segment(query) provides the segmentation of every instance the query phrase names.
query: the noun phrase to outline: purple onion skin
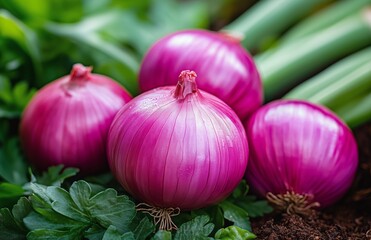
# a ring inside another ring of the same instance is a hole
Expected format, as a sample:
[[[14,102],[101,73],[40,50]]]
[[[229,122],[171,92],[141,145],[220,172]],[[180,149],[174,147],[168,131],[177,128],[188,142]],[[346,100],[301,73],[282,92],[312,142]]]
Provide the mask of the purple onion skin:
[[[358,161],[357,145],[351,131],[336,115],[326,108],[307,102],[299,100],[278,100],[264,106],[254,113],[246,125],[246,129],[250,150],[250,158],[246,176],[251,187],[264,197],[268,191],[274,194],[281,194],[291,191],[300,194],[311,194],[314,202],[319,202],[322,207],[329,206],[341,198],[350,187],[356,172]]]
[[[144,57],[140,70],[139,77],[139,85],[142,92],[147,91],[156,87],[176,84],[179,73],[184,69],[192,69],[198,74],[197,83],[199,88],[212,94],[219,98],[229,105],[237,114],[242,120],[246,118],[262,104],[263,98],[262,83],[258,72],[252,57],[241,45],[239,40],[231,36],[221,33],[203,30],[184,30],[169,35],[161,39],[151,47]],[[154,72],[156,72],[156,78],[152,77]]]
[[[153,89],[138,96],[123,107],[115,117],[110,130],[108,140],[108,157],[111,170],[117,179],[127,191],[140,200],[157,207],[178,207],[183,210],[197,209],[216,203],[228,196],[243,178],[248,158],[248,147],[246,137],[242,123],[232,109],[219,99],[201,90],[196,90],[181,99],[174,98],[175,90],[175,85]]]
[[[74,167],[79,168],[82,174],[87,175],[108,170],[106,155],[106,140],[109,128],[115,115],[124,104],[132,99],[127,91],[113,80],[102,75],[90,74],[90,69],[84,67],[80,64],[75,64],[72,73],[75,77],[68,75],[54,81],[45,86],[35,95],[26,108],[23,114],[20,129],[21,142],[26,155],[30,162],[40,171],[44,170],[50,166],[62,164],[66,167]]]

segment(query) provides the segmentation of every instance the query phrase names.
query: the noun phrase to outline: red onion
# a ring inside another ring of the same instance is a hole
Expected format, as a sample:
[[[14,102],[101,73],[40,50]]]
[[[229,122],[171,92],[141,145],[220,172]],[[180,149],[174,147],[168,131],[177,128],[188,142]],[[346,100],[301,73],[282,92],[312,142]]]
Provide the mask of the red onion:
[[[203,30],[186,30],[174,33],[161,39],[151,47],[145,56],[140,69],[139,78],[139,86],[142,91],[146,91],[160,86],[175,85],[177,77],[180,71],[184,69],[192,69],[197,73],[198,77],[197,81],[199,88],[216,96],[228,104],[237,114],[242,119],[244,119],[261,105],[263,96],[261,80],[256,67],[252,58],[246,50],[241,45],[239,39],[224,33],[220,33]],[[154,72],[156,72],[156,78],[152,77]]]
[[[20,129],[21,141],[26,154],[31,163],[38,169],[43,170],[50,166],[62,164],[66,167],[78,167],[83,174],[96,173],[108,168],[105,153],[106,140],[109,128],[114,116],[123,105],[132,99],[126,90],[110,78],[96,74],[91,74],[91,67],[85,67],[80,64],[75,64],[70,75],[58,79],[45,86],[35,95],[26,108],[23,114]]]
[[[312,206],[318,205],[325,207],[340,199],[350,186],[355,175],[358,161],[357,145],[350,129],[333,113],[323,107],[307,102],[299,100],[279,100],[264,106],[253,114],[246,127],[250,150],[250,159],[247,171],[247,178],[252,188],[265,197],[268,193],[268,198],[279,205],[291,208],[287,210],[292,212],[306,210]]]
[[[153,206],[164,208],[179,208],[187,210],[199,208],[218,202],[230,194],[243,177],[246,168],[248,157],[248,147],[244,128],[238,117],[230,107],[219,99],[208,93],[197,89],[195,80],[196,74],[192,71],[184,71],[180,74],[177,86],[160,87],[139,95],[123,107],[116,116],[111,126],[108,138],[108,156],[110,168],[123,187],[136,198]]]

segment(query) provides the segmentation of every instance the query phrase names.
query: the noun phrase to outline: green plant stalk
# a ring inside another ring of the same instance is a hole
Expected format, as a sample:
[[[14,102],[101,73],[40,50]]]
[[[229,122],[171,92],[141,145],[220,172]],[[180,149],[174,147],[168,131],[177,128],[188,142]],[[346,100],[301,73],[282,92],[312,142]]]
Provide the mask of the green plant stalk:
[[[286,44],[287,42],[291,42],[303,37],[308,36],[318,31],[328,27],[358,11],[368,5],[371,4],[371,0],[344,0],[342,1],[338,1],[319,12],[308,18],[302,21],[296,25],[280,39],[280,42]]]
[[[369,94],[359,96],[359,97],[352,100],[347,103],[336,109],[333,109],[335,113],[347,123],[350,128],[354,128],[363,124],[371,121],[371,93],[367,93]]]
[[[344,104],[362,94],[367,93],[371,90],[371,63],[370,61],[361,65],[338,80],[309,97],[305,100],[324,105],[332,109],[335,109],[340,107]]]
[[[294,86],[307,75],[314,71],[319,69],[323,66],[329,64],[337,59],[364,47],[371,43],[371,9],[365,9],[345,19],[332,26],[312,35],[282,47],[280,50],[275,50],[274,54],[262,59],[257,59],[257,65],[262,77],[265,93],[265,100],[268,101],[277,97],[286,90]]]
[[[325,88],[337,82],[341,78],[348,74],[353,72],[360,66],[365,63],[371,63],[371,46],[347,57],[332,65],[320,73],[309,79],[305,81],[293,89],[282,98],[291,99],[307,99],[321,91]]]
[[[328,0],[312,0],[308,1],[288,0],[280,0],[270,1],[267,0],[261,1],[248,10],[237,19],[221,30],[244,37],[241,44],[250,50],[258,46],[262,40],[267,37],[281,32],[307,14],[316,7],[330,1]]]
[[[321,11],[301,21],[292,28],[278,40],[278,49],[282,45],[290,44],[298,39],[309,36],[312,34],[331,26],[332,25],[353,14],[369,4],[371,4],[371,0],[343,0],[334,3]],[[260,61],[267,58],[275,52],[273,51],[265,51],[255,56],[256,60]]]

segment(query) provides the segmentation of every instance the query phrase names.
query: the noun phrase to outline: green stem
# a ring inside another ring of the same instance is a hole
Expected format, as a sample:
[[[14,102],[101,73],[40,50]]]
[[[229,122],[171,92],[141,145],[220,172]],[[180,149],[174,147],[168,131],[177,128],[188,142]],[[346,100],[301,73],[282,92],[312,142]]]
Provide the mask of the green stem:
[[[258,46],[264,38],[281,32],[307,14],[316,7],[330,1],[328,0],[310,0],[306,1],[290,0],[280,0],[270,1],[266,0],[264,1],[260,1],[234,21],[223,29],[221,30],[244,36],[242,43],[246,48],[250,50]]]
[[[367,93],[371,90],[371,61],[368,61],[342,77],[335,82],[326,87],[319,91],[315,94],[307,98],[307,100],[316,103],[324,105],[332,109],[335,109],[340,107],[349,101],[355,98],[360,95]]]
[[[371,12],[370,8],[365,10],[345,19],[330,27],[310,36],[284,46],[268,57],[257,61],[258,68],[262,76],[265,92],[265,96],[266,102],[277,97],[289,88],[294,86],[306,76],[315,71],[339,58],[344,56],[370,44],[371,44],[371,22],[370,20]]]
[[[326,87],[337,82],[341,78],[348,74],[352,73],[360,66],[365,63],[371,63],[371,47],[362,50],[347,57],[332,65],[320,73],[302,83],[293,89],[282,98],[295,99],[307,99],[321,91]]]
[[[371,93],[368,93],[368,94],[360,96],[345,104],[339,108],[337,109],[333,109],[337,114],[340,118],[341,118],[347,123],[350,128],[354,128],[360,125],[371,121]]]
[[[342,1],[338,1],[326,8],[312,16],[302,21],[296,25],[287,33],[279,41],[285,43],[291,42],[303,37],[313,34],[313,33],[328,27],[356,12],[368,5],[371,4],[371,0],[344,0]]]

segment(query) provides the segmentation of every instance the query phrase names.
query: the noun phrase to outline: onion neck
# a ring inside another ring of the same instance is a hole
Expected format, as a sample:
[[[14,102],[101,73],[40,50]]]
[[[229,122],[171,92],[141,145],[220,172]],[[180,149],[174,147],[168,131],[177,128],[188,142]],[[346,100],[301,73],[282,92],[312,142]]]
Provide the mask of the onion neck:
[[[197,85],[195,80],[197,76],[197,74],[193,71],[187,70],[185,70],[180,73],[177,85],[174,92],[174,97],[178,99],[185,99],[188,95],[193,94],[198,92],[198,90]]]
[[[92,70],[92,67],[86,67],[81,64],[74,64],[70,75],[70,82],[77,82],[86,81],[90,79],[90,75]]]

